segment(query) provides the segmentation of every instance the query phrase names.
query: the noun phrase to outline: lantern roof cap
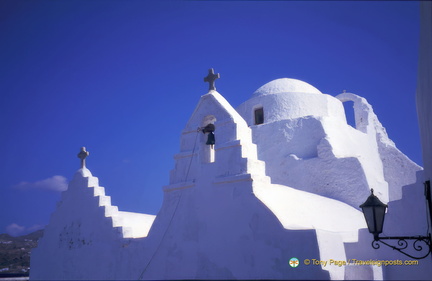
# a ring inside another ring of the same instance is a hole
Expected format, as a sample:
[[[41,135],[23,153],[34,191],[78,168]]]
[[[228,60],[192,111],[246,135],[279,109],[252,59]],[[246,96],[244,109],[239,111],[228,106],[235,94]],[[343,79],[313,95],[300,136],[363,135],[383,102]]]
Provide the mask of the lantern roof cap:
[[[387,207],[387,205],[380,201],[378,197],[374,195],[373,190],[372,188],[371,190],[371,194],[363,204],[359,206],[360,208],[367,207],[379,206],[382,207]]]

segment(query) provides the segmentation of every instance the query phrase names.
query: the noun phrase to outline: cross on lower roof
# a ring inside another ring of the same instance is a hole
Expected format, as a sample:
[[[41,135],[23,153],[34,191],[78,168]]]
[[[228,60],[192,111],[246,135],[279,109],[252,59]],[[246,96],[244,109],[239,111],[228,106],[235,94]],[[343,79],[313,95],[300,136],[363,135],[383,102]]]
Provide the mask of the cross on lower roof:
[[[85,160],[87,156],[88,158],[89,152],[85,150],[87,149],[84,147],[82,147],[80,153],[76,156],[81,159],[81,168],[85,168]]]
[[[219,73],[215,74],[213,68],[212,68],[210,69],[209,70],[209,74],[204,78],[204,82],[208,82],[209,84],[209,91],[214,90],[216,90],[215,84],[215,80],[221,77]]]

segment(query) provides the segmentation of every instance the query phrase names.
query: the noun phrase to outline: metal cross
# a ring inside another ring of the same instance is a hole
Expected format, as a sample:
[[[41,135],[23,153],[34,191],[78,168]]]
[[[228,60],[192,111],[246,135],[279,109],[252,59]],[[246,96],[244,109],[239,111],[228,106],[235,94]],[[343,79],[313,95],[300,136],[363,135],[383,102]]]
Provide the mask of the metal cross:
[[[216,90],[215,84],[215,80],[221,77],[219,73],[215,74],[213,68],[212,68],[210,69],[209,70],[209,74],[204,78],[204,82],[208,82],[209,84],[209,91],[214,90]]]
[[[89,153],[88,150],[87,152],[85,147],[82,147],[80,153],[76,156],[81,159],[81,168],[85,168],[85,160],[88,155],[89,157]]]

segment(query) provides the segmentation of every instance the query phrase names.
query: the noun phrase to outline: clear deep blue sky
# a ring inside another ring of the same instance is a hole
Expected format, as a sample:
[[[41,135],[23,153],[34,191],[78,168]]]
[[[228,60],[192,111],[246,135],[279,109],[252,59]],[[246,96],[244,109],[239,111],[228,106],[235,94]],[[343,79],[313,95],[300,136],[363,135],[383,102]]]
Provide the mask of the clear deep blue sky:
[[[419,26],[419,3],[414,1],[383,2],[367,1],[329,2],[319,1],[278,1],[274,2],[216,1],[40,1],[0,0],[0,164],[0,232],[25,233],[47,224],[61,193],[52,189],[62,176],[70,180],[79,166],[77,155],[81,146],[86,146],[90,154],[87,165],[120,210],[157,214],[162,202],[162,186],[168,184],[169,172],[174,166],[173,155],[179,151],[180,133],[194,109],[201,95],[206,94],[208,87],[202,80],[211,66],[222,75],[217,84],[218,91],[235,107],[250,97],[257,88],[274,79],[286,77],[306,81],[325,93],[335,96],[345,90],[364,97],[371,103],[379,119],[399,149],[418,164],[422,163],[415,103]]]

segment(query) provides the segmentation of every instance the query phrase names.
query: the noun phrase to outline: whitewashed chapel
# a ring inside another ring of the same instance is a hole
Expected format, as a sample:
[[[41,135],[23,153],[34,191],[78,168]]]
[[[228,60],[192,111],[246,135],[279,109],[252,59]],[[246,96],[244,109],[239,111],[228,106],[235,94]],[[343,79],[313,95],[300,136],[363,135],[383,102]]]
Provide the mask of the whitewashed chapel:
[[[396,148],[367,101],[360,96],[345,92],[335,97],[321,92],[310,84],[295,79],[283,78],[269,82],[254,92],[251,97],[235,109],[227,101],[215,88],[215,79],[220,77],[211,70],[205,79],[209,84],[209,92],[202,96],[180,136],[180,152],[174,156],[175,166],[170,175],[170,185],[163,187],[164,201],[158,216],[119,211],[85,165],[87,153],[83,147],[79,155],[83,164],[74,176],[52,216],[38,247],[31,254],[31,279],[301,279],[374,279],[428,279],[432,275],[431,258],[421,260],[414,266],[363,264],[355,261],[400,260],[413,260],[388,247],[372,248],[373,237],[368,231],[363,213],[359,207],[374,189],[376,196],[388,206],[383,235],[419,235],[427,232],[422,169]],[[343,103],[349,101],[354,103],[355,128],[347,124]]]

